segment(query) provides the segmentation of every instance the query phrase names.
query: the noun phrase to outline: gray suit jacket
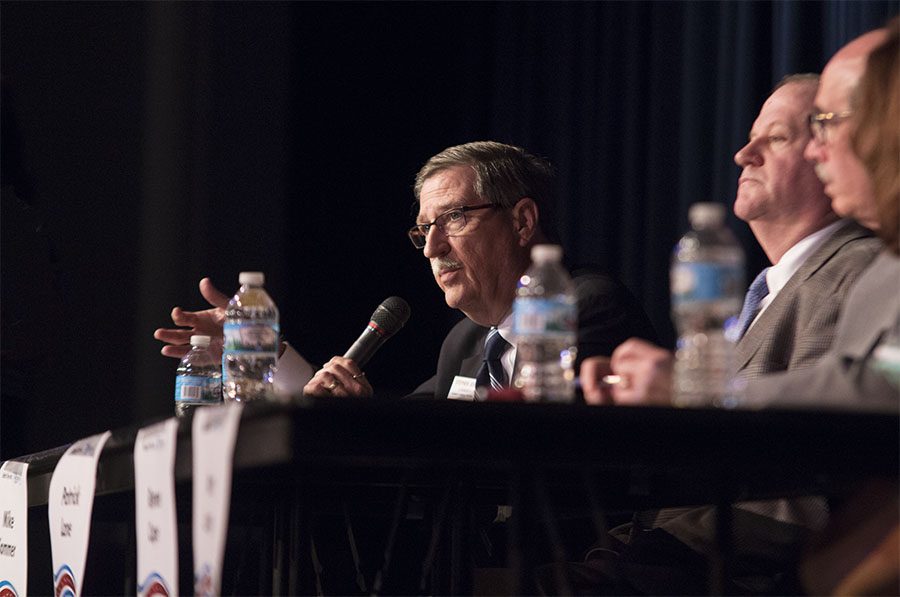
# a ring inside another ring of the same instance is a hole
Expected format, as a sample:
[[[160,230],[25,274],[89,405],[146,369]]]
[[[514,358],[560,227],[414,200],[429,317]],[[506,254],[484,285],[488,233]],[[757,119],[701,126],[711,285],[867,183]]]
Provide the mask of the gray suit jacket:
[[[883,244],[866,229],[849,220],[807,258],[739,343],[736,350],[738,373],[749,381],[771,373],[812,367],[827,351],[835,338],[836,325],[842,304],[855,281],[862,275]],[[733,537],[736,557],[758,562],[758,575],[731,579],[739,585],[760,587],[792,565],[811,529],[821,528],[827,520],[828,511],[823,498],[810,497],[788,500],[737,503],[732,510]],[[659,527],[699,552],[709,554],[714,550],[715,516],[712,507],[666,509],[658,512],[648,526]],[[649,522],[644,514],[643,523]]]
[[[884,249],[860,278],[845,303],[832,347],[814,367],[799,371],[770,376],[753,381],[748,385],[746,394],[748,402],[755,405],[802,406],[817,408],[835,408],[897,411],[900,404],[900,389],[890,383],[887,377],[873,367],[875,349],[884,341],[900,342],[900,257]]]
[[[866,229],[849,220],[808,257],[737,345],[736,353],[738,374],[749,380],[765,374],[812,366],[831,346],[840,308],[852,285],[873,259],[883,244]]]

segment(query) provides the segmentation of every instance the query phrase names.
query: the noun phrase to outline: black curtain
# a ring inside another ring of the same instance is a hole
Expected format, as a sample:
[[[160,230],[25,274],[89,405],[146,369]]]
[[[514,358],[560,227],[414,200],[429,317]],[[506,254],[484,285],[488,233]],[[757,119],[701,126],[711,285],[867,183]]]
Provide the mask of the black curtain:
[[[481,138],[516,143],[549,158],[559,168],[562,236],[570,263],[594,263],[617,275],[635,292],[668,343],[668,264],[671,248],[686,226],[686,208],[695,201],[732,202],[737,172],[732,160],[770,87],[787,73],[819,70],[838,47],[899,11],[898,2],[832,2],[360,3],[3,3],[0,7],[0,67],[3,83],[3,204],[27,210],[27,218],[2,218],[4,345],[1,456],[46,448],[110,428],[171,414],[175,362],[160,356],[151,331],[167,323],[171,306],[204,307],[195,283],[205,274],[232,293],[240,270],[261,269],[281,310],[283,332],[315,364],[347,349],[382,298],[401,295],[413,306],[410,323],[369,365],[368,376],[381,394],[403,394],[432,373],[441,339],[459,315],[447,308],[420,253],[404,238],[411,221],[412,177],[424,160],[447,146]],[[36,318],[61,312],[64,324],[7,327],[7,304],[22,302]],[[731,218],[756,271],[764,259],[745,225]],[[41,276],[8,275],[39,250]],[[9,230],[33,221],[37,236]],[[25,339],[28,361],[14,357]]]
[[[492,112],[487,136],[513,140],[553,158],[560,168],[563,201],[564,240],[573,261],[596,263],[620,276],[642,300],[667,343],[673,341],[668,316],[667,274],[671,249],[687,226],[687,206],[700,200],[732,204],[739,170],[731,158],[746,140],[752,122],[773,85],[786,74],[820,71],[831,54],[849,39],[884,22],[891,11],[891,3],[740,2],[613,2],[574,4],[499,4],[495,37]],[[748,254],[749,279],[764,265],[764,257],[746,225],[731,217],[729,224],[739,235]]]

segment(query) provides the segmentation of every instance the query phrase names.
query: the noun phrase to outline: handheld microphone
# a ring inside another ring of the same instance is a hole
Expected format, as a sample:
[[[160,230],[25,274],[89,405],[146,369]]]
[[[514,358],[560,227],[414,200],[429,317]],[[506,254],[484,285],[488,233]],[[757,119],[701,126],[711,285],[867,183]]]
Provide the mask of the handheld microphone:
[[[410,315],[410,307],[404,299],[394,296],[384,300],[373,313],[367,326],[359,337],[345,354],[345,358],[354,360],[359,367],[363,368],[383,343],[403,327]]]

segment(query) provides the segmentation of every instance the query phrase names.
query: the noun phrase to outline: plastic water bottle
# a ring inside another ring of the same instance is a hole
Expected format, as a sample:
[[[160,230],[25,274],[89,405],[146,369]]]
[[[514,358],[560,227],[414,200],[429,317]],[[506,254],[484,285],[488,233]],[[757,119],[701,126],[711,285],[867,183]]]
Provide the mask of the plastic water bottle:
[[[207,350],[210,343],[210,337],[205,335],[195,335],[190,338],[192,348],[181,360],[176,373],[175,394],[175,411],[177,416],[183,416],[190,410],[198,406],[216,405],[222,402],[221,368],[219,361]]]
[[[572,280],[561,263],[562,248],[555,245],[537,245],[532,248],[532,265],[520,279],[513,308],[513,328],[517,349],[513,387],[521,391],[526,401],[571,402],[574,398],[574,367],[577,351],[577,307]]]
[[[239,276],[240,288],[227,305],[224,332],[225,339],[222,359],[224,394],[224,401],[249,401],[274,398],[274,378],[280,329],[278,309],[263,287],[265,274],[259,272],[242,272]]]
[[[729,329],[733,330],[742,305],[744,290],[744,253],[731,231],[724,226],[725,207],[716,203],[695,203],[689,210],[690,229],[675,246],[671,268],[672,313],[678,336],[673,381],[673,403],[678,406],[735,406],[735,391],[733,381],[735,344]]]

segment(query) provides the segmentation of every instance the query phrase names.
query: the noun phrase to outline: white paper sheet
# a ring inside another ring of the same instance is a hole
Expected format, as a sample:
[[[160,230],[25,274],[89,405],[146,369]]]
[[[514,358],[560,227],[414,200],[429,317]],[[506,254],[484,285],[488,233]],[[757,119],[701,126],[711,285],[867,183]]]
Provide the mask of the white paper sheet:
[[[175,496],[174,470],[178,423],[175,418],[138,430],[134,446],[136,536],[137,544],[137,594],[142,597],[161,595],[178,596],[178,544]]]
[[[108,431],[78,441],[68,448],[57,464],[51,479],[48,495],[48,511],[54,579],[54,594],[59,597],[80,596],[83,587],[96,478],[97,465],[103,447],[112,433]]]
[[[193,508],[192,517],[195,595],[208,596],[220,594],[223,562],[227,533],[230,503],[233,455],[243,404],[235,402],[220,406],[199,408],[194,414],[192,432],[193,460]]]
[[[5,461],[0,468],[0,596],[14,597],[27,595],[27,523],[28,519],[27,476],[28,463]]]

